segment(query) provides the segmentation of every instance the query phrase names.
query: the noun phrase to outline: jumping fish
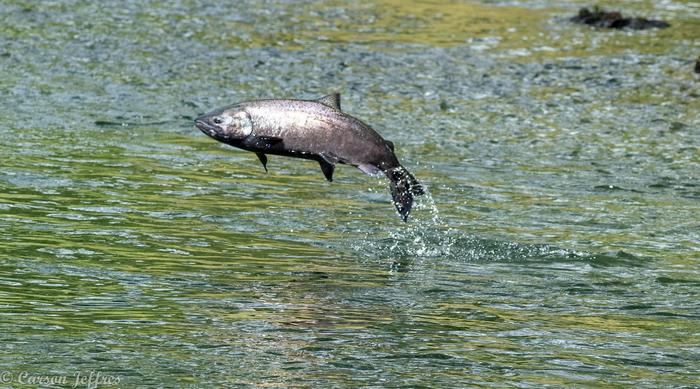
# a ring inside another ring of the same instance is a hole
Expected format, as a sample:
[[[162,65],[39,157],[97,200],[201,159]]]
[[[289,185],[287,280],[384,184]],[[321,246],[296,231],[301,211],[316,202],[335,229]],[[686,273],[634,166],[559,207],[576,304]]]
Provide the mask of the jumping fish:
[[[360,120],[341,111],[340,95],[336,93],[314,100],[273,99],[242,102],[218,109],[195,119],[195,126],[209,136],[223,143],[255,153],[267,172],[267,155],[280,155],[318,161],[322,171],[328,181],[332,181],[335,165],[339,163],[355,166],[368,175],[383,173],[390,180],[390,189],[394,204],[403,221],[406,221],[413,205],[414,197],[425,194],[422,186],[411,173],[400,164],[395,154],[393,143],[383,138],[369,126]]]

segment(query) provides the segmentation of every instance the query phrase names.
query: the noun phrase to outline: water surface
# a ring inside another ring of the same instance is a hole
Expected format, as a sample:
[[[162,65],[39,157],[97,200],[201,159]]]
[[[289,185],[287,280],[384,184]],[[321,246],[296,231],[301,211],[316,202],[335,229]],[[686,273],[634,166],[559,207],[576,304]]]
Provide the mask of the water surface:
[[[699,51],[700,8],[694,1],[614,2],[629,14],[669,20],[669,30],[601,31],[564,22],[586,2],[525,1],[435,2],[243,2],[228,6],[196,1],[102,4],[63,0],[49,3],[1,2],[0,9],[0,257],[0,370],[12,373],[9,386],[22,387],[19,374],[65,376],[95,372],[120,378],[119,387],[505,387],[580,386],[691,387],[700,381],[700,130],[698,78],[691,70]],[[199,133],[191,124],[195,115],[239,100],[276,97],[313,98],[341,91],[344,110],[367,122],[395,144],[400,158],[429,189],[405,225],[393,211],[386,182],[347,166],[337,168],[334,183],[327,183],[316,163],[271,156],[267,175],[253,155],[219,144]]]

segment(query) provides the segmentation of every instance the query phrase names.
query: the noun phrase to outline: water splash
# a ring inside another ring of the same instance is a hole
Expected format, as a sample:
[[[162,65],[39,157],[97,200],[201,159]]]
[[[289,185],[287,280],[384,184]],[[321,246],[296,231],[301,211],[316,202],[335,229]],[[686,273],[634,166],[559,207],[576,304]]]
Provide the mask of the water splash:
[[[351,247],[359,256],[374,261],[390,261],[392,271],[407,266],[420,266],[424,271],[427,267],[443,265],[447,262],[547,262],[578,263],[595,267],[618,266],[641,266],[646,262],[641,258],[623,251],[606,253],[593,253],[558,247],[553,245],[512,242],[486,237],[482,237],[467,233],[452,225],[442,217],[436,201],[432,194],[426,190],[426,194],[419,199],[408,223],[399,224],[386,231],[384,237],[378,237],[378,233],[366,231],[361,239],[354,239]]]
[[[403,262],[435,258],[445,258],[451,256],[451,249],[455,241],[454,237],[458,231],[448,225],[441,215],[435,200],[431,193],[426,189],[426,194],[419,198],[408,222],[399,224],[381,232],[382,237],[376,232],[365,230],[361,238],[352,240],[351,247],[359,256],[374,260],[391,261],[395,264]]]
[[[449,257],[451,253],[451,248],[454,243],[452,236],[456,231],[449,226],[441,216],[434,198],[430,192],[426,189],[426,193],[416,205],[416,210],[413,221],[389,232],[390,238],[394,240],[394,244],[388,248],[393,254],[397,254],[401,257],[406,256],[424,258],[445,257]],[[422,211],[427,209],[427,214]]]

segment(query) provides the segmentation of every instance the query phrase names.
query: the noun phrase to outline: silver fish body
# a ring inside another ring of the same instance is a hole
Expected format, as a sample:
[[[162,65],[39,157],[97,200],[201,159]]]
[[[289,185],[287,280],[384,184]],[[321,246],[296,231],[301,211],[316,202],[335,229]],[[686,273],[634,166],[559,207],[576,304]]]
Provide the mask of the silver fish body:
[[[331,182],[335,165],[339,163],[355,166],[368,174],[384,173],[391,181],[391,190],[395,205],[403,220],[407,219],[413,203],[413,196],[424,194],[422,186],[399,162],[394,152],[393,144],[383,138],[367,124],[341,111],[339,94],[333,94],[317,100],[298,100],[284,99],[262,100],[242,102],[213,111],[196,119],[195,124],[202,132],[219,141],[255,153],[267,171],[267,155],[281,155],[318,161],[326,178]]]

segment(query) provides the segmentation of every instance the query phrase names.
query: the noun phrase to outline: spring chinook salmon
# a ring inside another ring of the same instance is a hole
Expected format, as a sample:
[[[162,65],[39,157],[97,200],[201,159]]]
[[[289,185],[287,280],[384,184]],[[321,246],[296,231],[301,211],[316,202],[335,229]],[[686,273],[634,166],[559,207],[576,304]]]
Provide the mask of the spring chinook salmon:
[[[376,131],[360,120],[341,111],[339,94],[332,94],[316,100],[285,100],[281,99],[246,101],[218,109],[195,119],[195,126],[209,136],[223,143],[255,153],[267,172],[267,155],[280,155],[318,161],[322,171],[328,181],[332,181],[335,164],[347,164],[357,167],[366,174],[372,175],[383,173],[389,179],[394,205],[405,222],[411,210],[415,196],[424,194],[423,188],[413,175],[400,164],[394,152],[394,145],[380,136]]]

